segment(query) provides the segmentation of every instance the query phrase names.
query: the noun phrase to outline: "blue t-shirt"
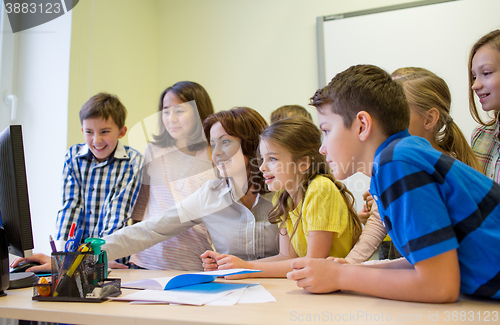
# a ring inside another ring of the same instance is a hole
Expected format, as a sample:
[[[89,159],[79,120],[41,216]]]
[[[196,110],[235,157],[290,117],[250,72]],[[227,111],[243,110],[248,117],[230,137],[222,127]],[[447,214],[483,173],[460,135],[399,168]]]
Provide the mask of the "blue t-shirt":
[[[372,173],[370,191],[378,205],[380,214],[387,230],[396,247],[411,264],[430,258],[453,249],[457,249],[461,275],[461,292],[500,299],[500,185],[467,165],[432,148],[429,142],[423,138],[412,136],[406,130],[390,136],[376,151]]]

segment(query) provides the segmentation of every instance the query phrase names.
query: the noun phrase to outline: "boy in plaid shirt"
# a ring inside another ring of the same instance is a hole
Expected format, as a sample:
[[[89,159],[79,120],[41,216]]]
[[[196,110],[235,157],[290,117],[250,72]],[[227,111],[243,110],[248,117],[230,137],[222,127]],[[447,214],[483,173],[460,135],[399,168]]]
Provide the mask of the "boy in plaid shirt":
[[[56,240],[60,249],[68,238],[72,223],[76,223],[76,229],[84,229],[83,238],[94,237],[103,237],[125,226],[127,221],[130,217],[138,195],[142,163],[142,157],[139,152],[122,144],[119,140],[126,134],[127,128],[125,122],[127,112],[124,106],[116,96],[105,93],[99,93],[88,100],[82,107],[80,111],[80,119],[86,143],[73,145],[66,154],[62,177],[63,185],[63,193],[62,206],[58,213],[56,224]]]

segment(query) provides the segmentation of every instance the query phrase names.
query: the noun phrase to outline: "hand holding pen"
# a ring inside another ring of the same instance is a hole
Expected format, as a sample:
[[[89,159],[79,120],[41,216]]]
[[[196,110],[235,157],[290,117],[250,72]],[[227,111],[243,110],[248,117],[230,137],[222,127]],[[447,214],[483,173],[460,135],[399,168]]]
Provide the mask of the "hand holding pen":
[[[216,257],[221,255],[221,254],[214,251],[207,250],[200,256],[202,259],[202,264],[204,268],[204,271],[214,271],[218,269],[218,265],[217,262]]]

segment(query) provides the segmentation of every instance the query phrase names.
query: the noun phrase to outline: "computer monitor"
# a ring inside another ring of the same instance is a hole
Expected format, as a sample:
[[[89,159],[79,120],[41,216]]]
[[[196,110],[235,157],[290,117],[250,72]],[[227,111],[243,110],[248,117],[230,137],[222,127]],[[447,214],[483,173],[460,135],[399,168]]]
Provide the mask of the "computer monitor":
[[[0,133],[0,225],[4,228],[0,230],[0,295],[9,285],[9,267],[8,253],[23,257],[32,255],[31,251],[34,247],[27,184],[23,144],[22,129],[20,125],[11,125]]]

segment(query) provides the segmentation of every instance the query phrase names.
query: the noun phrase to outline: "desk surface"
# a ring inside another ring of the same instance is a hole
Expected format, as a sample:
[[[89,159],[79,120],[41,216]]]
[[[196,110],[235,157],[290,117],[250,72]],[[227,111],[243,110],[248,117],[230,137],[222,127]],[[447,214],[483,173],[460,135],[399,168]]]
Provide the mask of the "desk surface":
[[[203,306],[131,305],[127,302],[109,301],[102,303],[66,303],[31,301],[32,288],[12,290],[7,290],[7,297],[0,297],[0,318],[7,318],[78,324],[102,324],[107,325],[118,324],[122,325],[137,324],[259,324],[335,323],[344,324],[444,324],[462,323],[477,324],[487,321],[491,323],[500,323],[500,302],[491,300],[479,300],[461,296],[458,302],[451,304],[433,304],[411,303],[387,300],[350,293],[310,294],[296,286],[295,282],[285,279],[244,279],[230,282],[251,283],[260,283],[276,298],[277,302],[258,304],[241,304],[233,306]],[[111,277],[121,278],[123,282],[143,278],[171,276],[180,273],[172,271],[127,270],[113,270]],[[123,288],[124,293],[130,292]]]

